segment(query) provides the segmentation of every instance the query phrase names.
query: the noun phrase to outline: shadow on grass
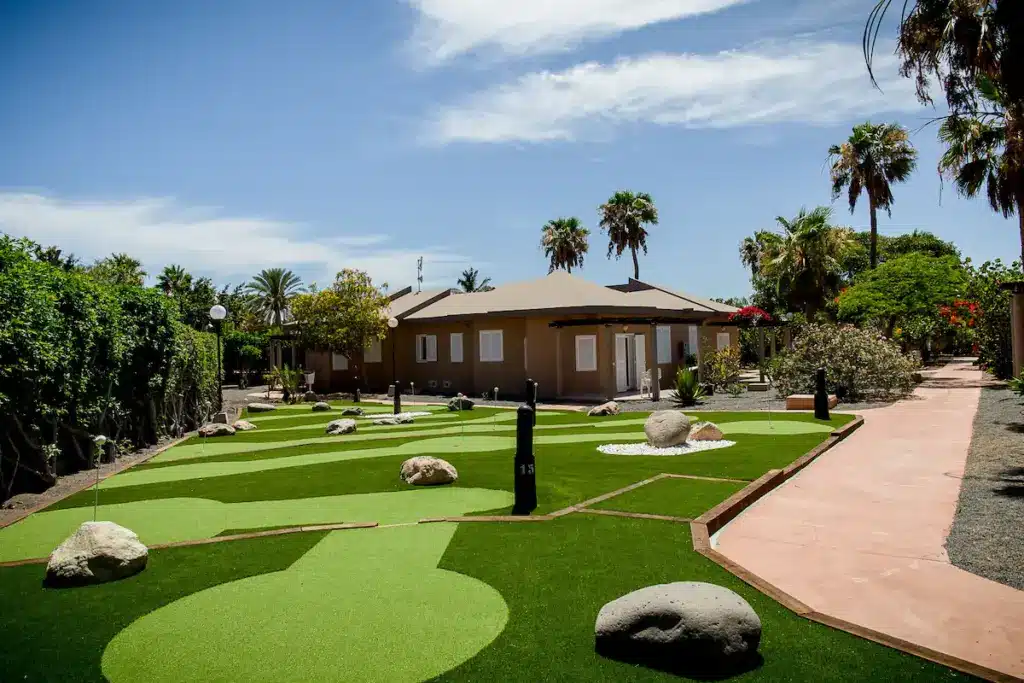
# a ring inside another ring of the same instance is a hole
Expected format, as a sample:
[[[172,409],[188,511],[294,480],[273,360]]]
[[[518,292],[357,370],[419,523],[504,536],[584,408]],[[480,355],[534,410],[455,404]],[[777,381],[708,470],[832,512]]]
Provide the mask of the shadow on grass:
[[[683,651],[675,650],[670,654],[666,654],[662,648],[637,648],[635,642],[628,647],[618,644],[609,644],[598,641],[595,646],[595,651],[603,657],[630,664],[649,668],[666,673],[694,680],[707,681],[715,681],[726,680],[758,669],[764,665],[764,658],[757,652],[709,661],[695,654],[689,655]]]
[[[996,480],[1004,485],[993,489],[997,495],[1013,498],[1024,498],[1024,467],[1011,467],[1002,471]]]

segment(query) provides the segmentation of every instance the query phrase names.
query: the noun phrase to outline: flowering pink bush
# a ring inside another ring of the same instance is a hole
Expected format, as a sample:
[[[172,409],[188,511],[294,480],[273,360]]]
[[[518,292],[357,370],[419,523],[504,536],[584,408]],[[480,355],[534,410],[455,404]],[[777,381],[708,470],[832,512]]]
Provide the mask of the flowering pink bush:
[[[757,325],[763,322],[769,322],[773,319],[766,311],[756,306],[750,305],[742,308],[730,314],[728,318],[730,322],[736,322],[745,323],[751,325]]]

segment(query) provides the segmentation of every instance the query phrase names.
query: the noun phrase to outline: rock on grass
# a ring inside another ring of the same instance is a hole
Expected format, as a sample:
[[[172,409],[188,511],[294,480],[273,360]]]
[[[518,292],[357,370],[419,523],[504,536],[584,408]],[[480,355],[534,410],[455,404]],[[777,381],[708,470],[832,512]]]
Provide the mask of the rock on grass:
[[[84,522],[76,532],[57,547],[50,556],[46,572],[46,584],[53,586],[72,586],[108,582],[134,575],[145,568],[148,560],[148,550],[134,532],[109,521]]]

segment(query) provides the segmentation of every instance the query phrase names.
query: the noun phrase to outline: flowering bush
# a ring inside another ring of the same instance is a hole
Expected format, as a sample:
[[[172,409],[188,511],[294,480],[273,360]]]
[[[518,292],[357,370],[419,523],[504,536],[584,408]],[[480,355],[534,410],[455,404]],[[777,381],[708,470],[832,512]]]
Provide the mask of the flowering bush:
[[[954,301],[952,305],[944,306],[939,307],[940,316],[948,323],[952,326],[965,326],[969,328],[975,327],[977,316],[981,313],[980,308],[977,302],[960,299]]]
[[[750,305],[741,308],[737,311],[730,314],[728,320],[731,322],[740,322],[755,326],[763,322],[770,322],[773,318],[765,311],[757,306]]]
[[[724,387],[735,380],[741,371],[740,352],[736,347],[729,346],[720,350],[710,352],[705,355],[702,379],[716,388]]]
[[[769,374],[781,394],[814,393],[815,371],[820,367],[826,368],[826,383],[828,390],[847,402],[870,398],[901,396],[909,392],[913,385],[913,374],[917,367],[916,361],[903,353],[897,344],[872,331],[859,329],[853,326],[829,324],[809,324],[800,329],[793,348],[775,357],[769,369]]]

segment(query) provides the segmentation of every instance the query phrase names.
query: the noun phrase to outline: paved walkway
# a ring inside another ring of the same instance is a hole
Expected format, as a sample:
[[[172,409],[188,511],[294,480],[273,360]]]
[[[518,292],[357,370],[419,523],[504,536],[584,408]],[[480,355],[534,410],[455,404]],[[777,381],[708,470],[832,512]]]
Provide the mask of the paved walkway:
[[[1024,678],[1024,593],[952,567],[943,546],[954,517],[983,379],[982,373],[963,362],[953,362],[942,369],[916,390],[914,396],[891,406],[865,412],[865,424],[850,437],[734,520],[713,539],[718,552],[819,612],[1012,676]]]

